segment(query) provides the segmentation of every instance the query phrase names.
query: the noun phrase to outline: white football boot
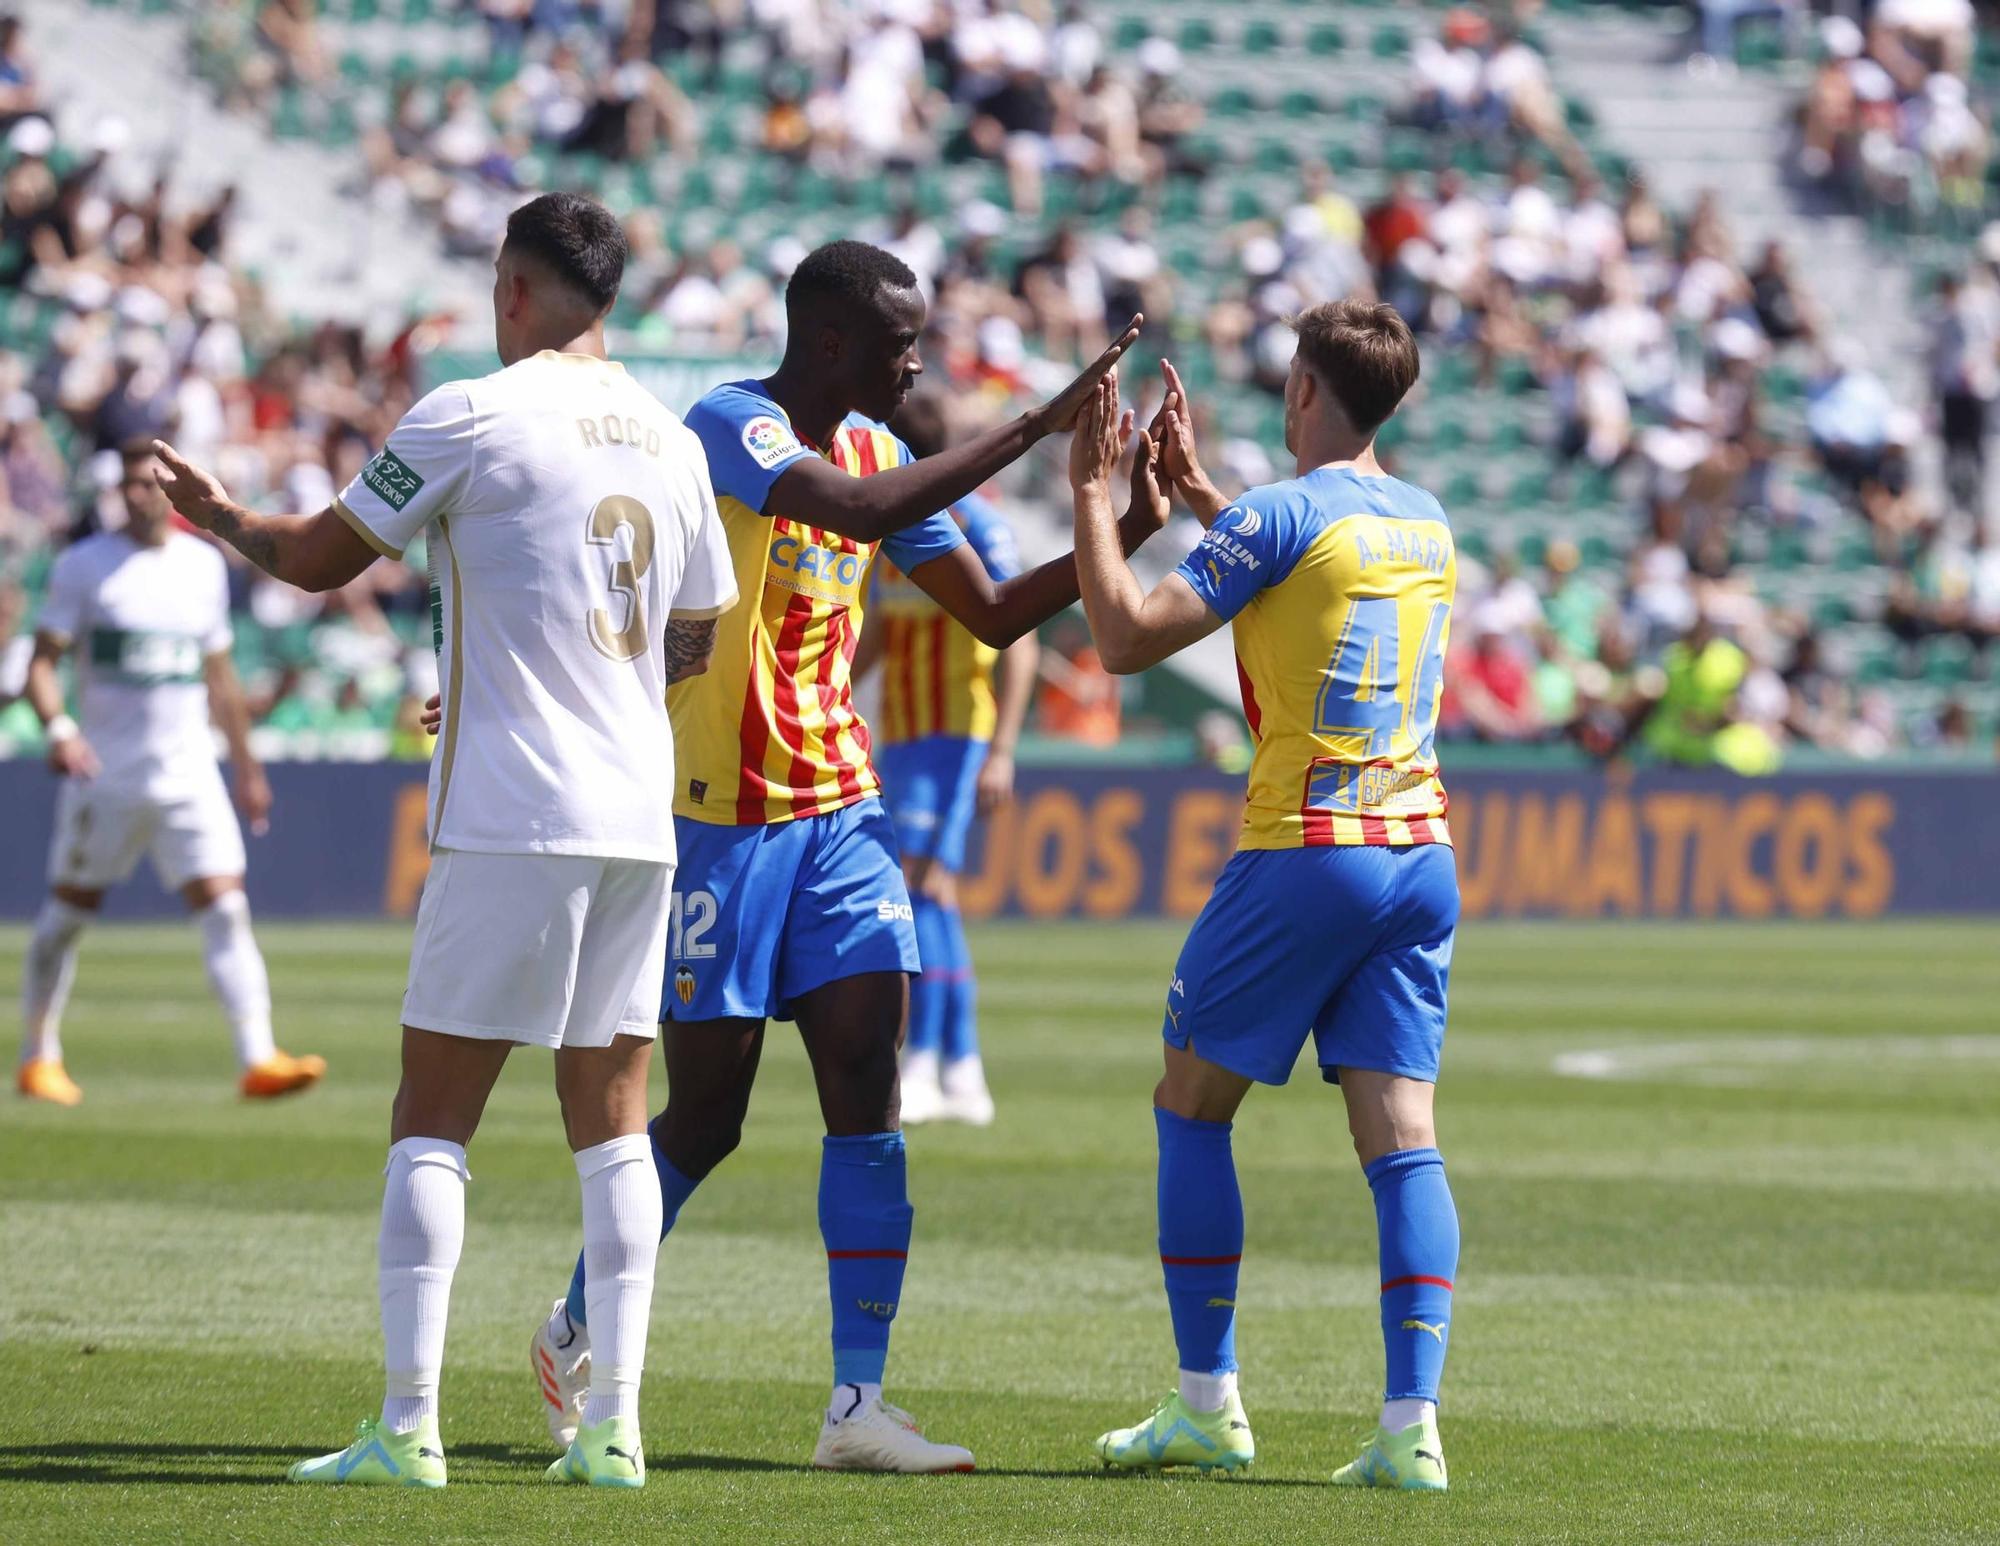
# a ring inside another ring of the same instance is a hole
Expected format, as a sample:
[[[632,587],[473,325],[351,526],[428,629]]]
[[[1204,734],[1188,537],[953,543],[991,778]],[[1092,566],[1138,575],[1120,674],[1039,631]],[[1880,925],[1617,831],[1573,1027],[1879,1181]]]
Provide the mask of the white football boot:
[[[564,1300],[555,1301],[550,1316],[538,1326],[531,1344],[531,1358],[538,1394],[551,1438],[558,1449],[567,1452],[575,1439],[590,1381],[591,1363],[587,1331],[571,1324]]]
[[[979,1127],[990,1126],[995,1119],[995,1105],[986,1082],[980,1057],[975,1054],[944,1065],[939,1081],[941,1099],[938,1114],[940,1118]]]
[[[864,1409],[860,1407],[857,1389],[855,1407],[837,1419],[828,1411],[811,1462],[816,1469],[928,1474],[974,1471],[974,1457],[967,1448],[927,1441],[909,1414],[876,1398]]]
[[[939,1080],[939,1061],[936,1052],[920,1051],[905,1054],[900,1073],[901,1124],[905,1126],[919,1125],[936,1120],[940,1117],[943,1098]]]

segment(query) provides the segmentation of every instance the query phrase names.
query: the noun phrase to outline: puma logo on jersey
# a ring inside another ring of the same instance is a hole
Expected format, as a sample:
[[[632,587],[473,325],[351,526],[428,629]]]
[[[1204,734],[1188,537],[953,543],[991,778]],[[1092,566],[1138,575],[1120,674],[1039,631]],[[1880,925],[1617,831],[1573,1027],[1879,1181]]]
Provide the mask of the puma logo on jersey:
[[[1404,1320],[1401,1324],[1401,1329],[1422,1331],[1430,1334],[1442,1344],[1448,1323],[1427,1323],[1413,1318]]]

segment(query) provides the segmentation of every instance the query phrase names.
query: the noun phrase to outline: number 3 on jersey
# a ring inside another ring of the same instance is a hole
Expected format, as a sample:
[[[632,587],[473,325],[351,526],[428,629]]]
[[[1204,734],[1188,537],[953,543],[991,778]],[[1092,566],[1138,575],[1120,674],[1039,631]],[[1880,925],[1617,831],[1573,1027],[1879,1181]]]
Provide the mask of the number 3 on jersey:
[[[1388,757],[1399,732],[1415,738],[1418,757],[1431,760],[1444,666],[1444,642],[1451,606],[1442,601],[1429,608],[1422,637],[1415,649],[1416,668],[1405,696],[1401,670],[1402,643],[1399,602],[1394,598],[1360,598],[1351,602],[1346,624],[1323,679],[1316,704],[1315,729],[1320,735],[1361,741],[1363,756]]]
[[[600,500],[591,512],[585,541],[592,546],[614,547],[618,530],[628,526],[631,532],[631,559],[613,559],[608,585],[612,595],[625,599],[623,627],[614,625],[612,611],[602,606],[591,611],[586,624],[592,645],[607,658],[621,663],[643,656],[650,642],[639,584],[650,568],[655,542],[653,516],[638,499],[623,495],[612,495]]]

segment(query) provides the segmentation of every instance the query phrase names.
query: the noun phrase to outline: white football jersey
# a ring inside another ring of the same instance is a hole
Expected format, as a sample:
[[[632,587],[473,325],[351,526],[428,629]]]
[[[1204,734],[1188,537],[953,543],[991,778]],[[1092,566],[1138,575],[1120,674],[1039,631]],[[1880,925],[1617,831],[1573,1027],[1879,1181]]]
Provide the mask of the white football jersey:
[[[676,857],[669,794],[675,783],[662,640],[668,617],[716,617],[737,599],[732,569],[701,446],[680,420],[616,364],[588,356],[545,351],[485,377],[442,385],[416,404],[335,503],[336,511],[377,550],[394,557],[429,527],[444,721],[430,773],[429,828],[433,846],[478,852],[571,854],[670,862]]]
[[[153,798],[179,797],[216,779],[216,752],[204,673],[205,658],[231,647],[227,573],[221,553],[207,541],[175,530],[160,547],[146,547],[121,532],[96,534],[69,547],[56,559],[37,627],[72,646],[80,727],[102,765],[97,780],[115,791]]]

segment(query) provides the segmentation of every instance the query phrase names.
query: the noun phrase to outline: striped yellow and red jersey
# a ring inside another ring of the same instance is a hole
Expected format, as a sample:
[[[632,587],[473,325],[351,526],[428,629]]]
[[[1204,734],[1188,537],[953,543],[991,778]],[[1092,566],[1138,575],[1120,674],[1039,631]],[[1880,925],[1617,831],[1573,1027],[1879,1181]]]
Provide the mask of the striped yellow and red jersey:
[[[1336,465],[1251,491],[1223,512],[1177,571],[1215,613],[1232,624],[1245,712],[1255,741],[1240,848],[1276,849],[1306,846],[1448,844],[1447,804],[1433,745],[1456,574],[1454,540],[1443,510],[1430,494],[1393,478]]]
[[[881,742],[892,745],[937,736],[986,742],[992,740],[998,720],[994,675],[998,652],[974,636],[887,559],[877,569],[871,605],[883,637],[881,707],[875,728]],[[1012,530],[989,502],[974,494],[954,505],[951,512],[990,576],[998,583],[1020,572]]]
[[[674,685],[668,696],[678,767],[674,814],[716,824],[751,825],[776,823],[833,811],[879,794],[867,727],[851,701],[851,671],[872,565],[879,549],[904,573],[963,544],[964,535],[949,515],[939,513],[874,545],[765,513],[768,490],[786,468],[805,456],[820,455],[857,477],[911,461],[909,450],[881,424],[851,414],[823,450],[805,443],[760,381],[740,381],[711,390],[690,410],[685,421],[703,443],[742,601],[718,626],[714,657],[707,672]]]

